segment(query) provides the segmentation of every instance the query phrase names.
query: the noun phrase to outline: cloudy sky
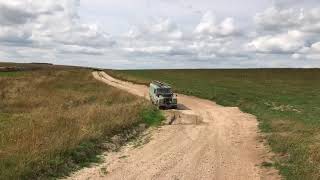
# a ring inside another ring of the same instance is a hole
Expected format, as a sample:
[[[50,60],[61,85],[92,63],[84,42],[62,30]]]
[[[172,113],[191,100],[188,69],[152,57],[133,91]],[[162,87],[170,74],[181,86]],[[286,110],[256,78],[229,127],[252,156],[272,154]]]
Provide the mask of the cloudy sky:
[[[320,0],[196,0],[70,0],[0,0],[0,61],[29,62],[46,62],[97,67],[129,69],[138,68],[250,68],[273,67],[320,67]]]

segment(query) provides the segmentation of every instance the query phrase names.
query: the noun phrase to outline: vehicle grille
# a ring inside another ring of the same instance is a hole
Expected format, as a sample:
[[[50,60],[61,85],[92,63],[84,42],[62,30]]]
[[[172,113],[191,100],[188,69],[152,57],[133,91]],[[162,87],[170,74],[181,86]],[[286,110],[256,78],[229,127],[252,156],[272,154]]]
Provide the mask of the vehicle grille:
[[[167,98],[165,99],[164,100],[165,105],[166,104],[169,104],[173,101],[171,99]]]

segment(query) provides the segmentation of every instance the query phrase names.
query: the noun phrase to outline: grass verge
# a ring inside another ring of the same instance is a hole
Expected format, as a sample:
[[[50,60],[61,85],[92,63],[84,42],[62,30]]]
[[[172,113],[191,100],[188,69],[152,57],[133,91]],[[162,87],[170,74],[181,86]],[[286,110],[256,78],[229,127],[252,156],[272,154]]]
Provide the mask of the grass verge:
[[[161,112],[157,108],[153,107],[154,108],[148,108],[143,110],[140,115],[144,123],[145,123],[149,126],[157,126],[161,125],[162,122],[165,118]]]
[[[320,179],[320,173],[320,82],[320,69],[252,69],[250,70],[148,70],[126,71],[107,71],[112,75],[118,78],[143,84],[147,84],[153,80],[159,80],[164,81],[172,85],[176,92],[200,97],[215,101],[221,105],[230,106],[239,106],[243,111],[256,115],[259,121],[259,127],[266,135],[268,142],[272,149],[277,155],[275,158],[275,165],[286,179]]]
[[[160,112],[155,110],[145,100],[101,83],[92,78],[91,70],[67,68],[69,69],[60,68],[52,69],[48,68],[39,70],[13,73],[0,73],[0,179],[52,179],[67,175],[72,171],[88,165],[92,162],[99,162],[98,156],[102,151],[99,145],[107,138],[143,122],[151,125],[159,120]]]

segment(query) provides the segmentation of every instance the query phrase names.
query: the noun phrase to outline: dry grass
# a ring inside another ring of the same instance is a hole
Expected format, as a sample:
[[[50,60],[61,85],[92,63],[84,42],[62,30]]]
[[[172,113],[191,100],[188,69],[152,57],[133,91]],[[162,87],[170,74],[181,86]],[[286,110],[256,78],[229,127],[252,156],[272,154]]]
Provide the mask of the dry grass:
[[[139,98],[116,89],[105,85],[94,80],[89,70],[47,70],[49,69],[29,72],[18,72],[0,76],[0,179],[27,179],[36,178],[41,179],[65,174],[79,165],[84,164],[90,159],[96,158],[97,150],[95,146],[96,142],[107,136],[128,128],[138,123],[141,119],[141,112],[150,106],[147,103]]]

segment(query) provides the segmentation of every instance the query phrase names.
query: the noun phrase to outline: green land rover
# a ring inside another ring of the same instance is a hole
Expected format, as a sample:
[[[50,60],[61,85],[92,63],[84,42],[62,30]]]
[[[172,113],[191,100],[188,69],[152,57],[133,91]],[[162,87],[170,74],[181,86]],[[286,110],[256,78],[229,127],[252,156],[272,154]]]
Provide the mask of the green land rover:
[[[159,108],[177,108],[177,95],[174,95],[172,91],[172,89],[169,85],[159,81],[154,81],[150,83],[149,92],[149,94],[151,102]]]

